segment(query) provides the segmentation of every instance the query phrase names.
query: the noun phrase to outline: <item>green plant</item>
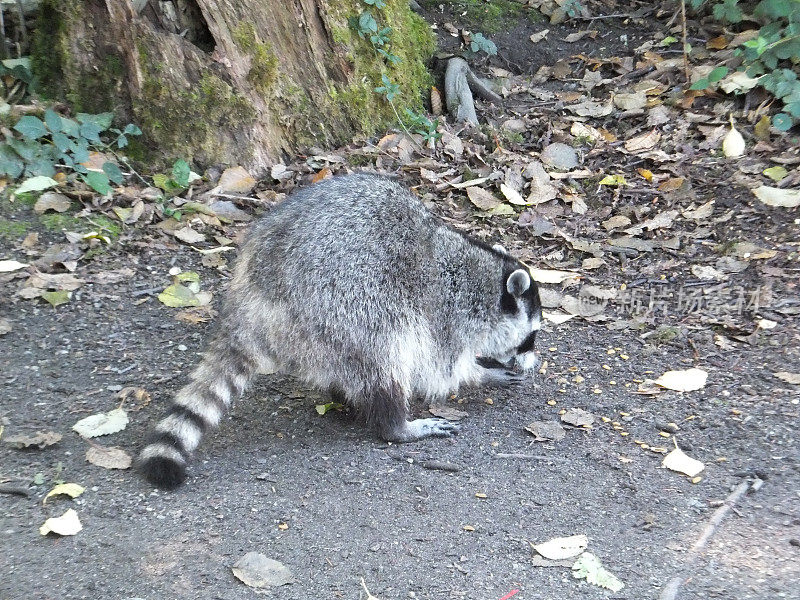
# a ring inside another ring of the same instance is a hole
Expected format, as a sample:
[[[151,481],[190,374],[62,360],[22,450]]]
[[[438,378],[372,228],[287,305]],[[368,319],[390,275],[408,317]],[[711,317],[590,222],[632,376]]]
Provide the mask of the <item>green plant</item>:
[[[749,77],[758,78],[758,84],[771,93],[783,104],[782,111],[772,117],[772,126],[781,131],[786,131],[800,121],[800,83],[797,76],[797,70],[800,63],[800,0],[763,0],[757,1],[724,0],[713,2],[712,13],[715,19],[733,25],[746,21],[754,21],[761,24],[757,37],[747,41],[735,51],[743,60],[742,68]],[[727,76],[728,67],[717,67],[707,77],[696,82],[691,89],[703,89]],[[706,0],[691,0],[690,5],[697,10],[707,6]]]
[[[406,108],[405,112],[408,118],[408,128],[416,133],[420,134],[426,142],[435,141],[441,138],[442,134],[437,131],[439,124],[439,119],[431,120],[425,115]]]
[[[483,34],[478,32],[471,35],[470,48],[471,51],[477,53],[481,51],[485,52],[488,56],[493,56],[497,54],[497,47],[492,41],[484,37]]]
[[[116,162],[106,161],[101,166],[102,171],[90,170],[86,165],[90,158],[90,152],[113,152],[128,145],[128,136],[141,134],[141,129],[130,123],[122,130],[110,128],[114,113],[91,114],[77,113],[75,120],[58,115],[55,111],[48,109],[44,114],[44,121],[34,115],[26,115],[20,118],[13,128],[22,137],[6,134],[6,141],[0,144],[0,173],[14,179],[24,175],[31,177],[41,176],[52,177],[58,168],[74,172],[81,180],[101,194],[110,192],[110,182],[122,183],[123,175]]]
[[[161,199],[161,209],[164,215],[168,217],[173,217],[179,221],[182,216],[182,211],[171,206],[169,202],[170,198],[175,196],[186,190],[193,181],[200,179],[199,175],[191,171],[189,164],[184,159],[179,159],[174,162],[171,174],[159,173],[153,175],[153,181],[156,186],[166,193]]]

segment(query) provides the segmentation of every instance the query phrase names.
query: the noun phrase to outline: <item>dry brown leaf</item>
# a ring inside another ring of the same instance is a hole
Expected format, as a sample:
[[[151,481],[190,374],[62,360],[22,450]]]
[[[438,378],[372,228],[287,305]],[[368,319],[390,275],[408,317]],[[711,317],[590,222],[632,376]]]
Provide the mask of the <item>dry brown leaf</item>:
[[[5,443],[20,449],[28,448],[34,446],[40,449],[57,443],[62,439],[62,435],[55,432],[49,431],[47,432],[37,432],[33,434],[22,434],[6,436],[1,440]]]
[[[86,453],[86,460],[91,463],[106,469],[129,469],[132,463],[132,459],[130,455],[122,449],[117,447],[98,447],[89,447]]]
[[[217,184],[217,189],[224,193],[232,193],[247,194],[256,186],[256,181],[244,167],[240,166],[235,166],[225,170],[222,174]]]
[[[491,210],[497,207],[501,202],[490,192],[482,188],[473,186],[467,188],[467,195],[470,201],[478,208],[485,211]]]
[[[661,140],[661,134],[656,130],[655,129],[625,141],[625,149],[630,152],[634,152],[651,149]]]

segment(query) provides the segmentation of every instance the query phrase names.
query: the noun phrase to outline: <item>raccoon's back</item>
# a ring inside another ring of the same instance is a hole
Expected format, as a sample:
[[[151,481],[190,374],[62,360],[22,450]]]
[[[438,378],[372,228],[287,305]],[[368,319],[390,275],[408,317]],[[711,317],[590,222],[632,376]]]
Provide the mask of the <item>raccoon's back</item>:
[[[319,309],[335,314],[343,311],[381,309],[378,305],[391,298],[396,311],[405,306],[419,304],[427,286],[435,276],[432,262],[434,239],[438,223],[415,196],[391,180],[371,175],[352,175],[329,179],[296,192],[264,218],[256,227],[248,244],[252,252],[248,267],[250,275],[264,294],[277,299],[305,297],[320,304]]]

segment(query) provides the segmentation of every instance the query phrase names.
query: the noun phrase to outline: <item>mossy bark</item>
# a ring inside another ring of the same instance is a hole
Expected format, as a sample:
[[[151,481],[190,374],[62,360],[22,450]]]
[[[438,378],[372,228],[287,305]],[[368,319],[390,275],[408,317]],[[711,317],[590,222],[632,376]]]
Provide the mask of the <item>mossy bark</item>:
[[[393,108],[375,90],[384,74],[401,87],[394,103],[399,112],[406,107],[418,108],[430,82],[424,63],[434,50],[432,33],[427,24],[409,10],[407,0],[386,0],[386,7],[378,10],[359,0],[176,0],[175,5],[184,8],[177,16],[155,13],[157,3],[147,3],[139,14],[129,0],[43,0],[33,67],[47,96],[66,98],[79,112],[115,111],[121,121],[137,123],[145,133],[148,148],[166,161],[181,156],[202,164],[242,164],[260,174],[285,153],[293,154],[310,146],[327,146],[371,134],[395,120]],[[347,23],[368,8],[382,27],[392,27],[390,52],[401,59],[393,65],[379,56],[368,39],[360,37]]]

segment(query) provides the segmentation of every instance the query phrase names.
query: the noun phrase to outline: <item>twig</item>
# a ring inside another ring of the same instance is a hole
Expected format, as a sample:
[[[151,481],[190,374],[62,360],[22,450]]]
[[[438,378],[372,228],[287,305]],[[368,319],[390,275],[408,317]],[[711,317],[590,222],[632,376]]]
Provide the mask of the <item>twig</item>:
[[[684,67],[686,83],[689,84],[690,80],[687,34],[686,13],[686,0],[681,0],[681,15],[682,39]]]
[[[702,531],[700,536],[688,552],[685,569],[692,567],[699,557],[700,553],[727,514],[733,510],[734,506],[746,493],[750,489],[757,491],[764,484],[761,479],[756,478],[754,481],[746,480],[739,484],[714,513]],[[659,597],[659,600],[675,600],[681,585],[689,579],[687,575],[677,575],[668,581]]]
[[[544,455],[531,455],[519,453],[495,453],[493,456],[497,458],[519,459],[528,460],[555,461],[566,460],[562,458],[548,456]]]
[[[362,576],[360,581],[363,588],[367,595],[367,599],[365,600],[379,600],[379,599],[371,594],[366,585],[363,577]]]
[[[249,196],[244,196],[219,192],[212,191],[207,192],[209,196],[218,197],[227,199],[243,201],[247,201],[258,204],[263,203],[263,201],[258,198]]]

